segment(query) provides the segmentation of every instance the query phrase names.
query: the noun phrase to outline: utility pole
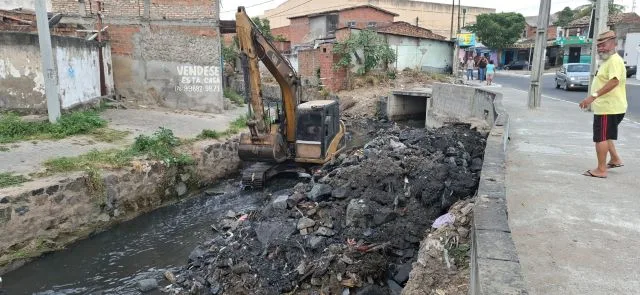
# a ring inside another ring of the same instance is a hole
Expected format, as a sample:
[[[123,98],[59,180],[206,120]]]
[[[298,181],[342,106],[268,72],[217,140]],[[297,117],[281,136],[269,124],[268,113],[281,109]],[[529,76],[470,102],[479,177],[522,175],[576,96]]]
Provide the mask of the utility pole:
[[[46,0],[35,0],[35,6],[37,23],[43,75],[45,87],[45,95],[47,99],[47,108],[49,121],[54,124],[60,117],[61,112],[60,107],[60,103],[58,91],[58,80],[57,71],[53,57],[47,12],[46,7]]]
[[[452,0],[451,20],[451,24],[450,37],[452,39],[454,39],[454,18],[455,4],[455,0]]]
[[[534,54],[534,59],[531,78],[531,82],[529,90],[528,104],[530,109],[534,109],[540,107],[541,97],[540,86],[540,82],[544,68],[544,56],[546,52],[547,34],[547,28],[549,21],[550,8],[551,4],[551,0],[541,0],[538,17],[538,21],[536,31],[536,42]]]
[[[597,0],[594,7],[595,11],[593,23],[593,35],[591,47],[591,63],[590,76],[588,88],[588,95],[592,94],[592,82],[594,78],[597,71],[597,62],[598,58],[597,47],[597,41],[599,34],[607,30],[608,8],[609,1],[605,0]]]
[[[460,0],[458,0],[458,9],[457,26],[457,32],[458,34],[462,31],[460,30],[461,28],[461,4]]]

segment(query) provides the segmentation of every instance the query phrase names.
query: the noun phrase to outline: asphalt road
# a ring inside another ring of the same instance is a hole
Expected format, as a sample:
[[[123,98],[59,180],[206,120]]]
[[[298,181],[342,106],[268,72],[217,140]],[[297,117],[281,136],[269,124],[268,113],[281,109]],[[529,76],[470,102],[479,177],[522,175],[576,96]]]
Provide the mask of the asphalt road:
[[[542,104],[544,104],[545,96],[578,103],[587,96],[587,90],[579,90],[563,91],[565,90],[555,88],[554,74],[546,74],[543,76],[542,87]],[[627,94],[628,108],[627,115],[625,117],[637,122],[640,122],[640,83],[634,76],[627,79]],[[508,87],[525,91],[529,91],[530,77],[523,77],[502,75],[497,73],[494,83],[502,85],[502,87]]]

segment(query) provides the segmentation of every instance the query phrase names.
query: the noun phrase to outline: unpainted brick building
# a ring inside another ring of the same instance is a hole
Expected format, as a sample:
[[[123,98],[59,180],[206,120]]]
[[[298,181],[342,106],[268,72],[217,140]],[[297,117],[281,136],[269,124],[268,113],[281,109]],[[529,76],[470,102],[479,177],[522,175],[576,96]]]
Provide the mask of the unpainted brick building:
[[[112,51],[114,81],[117,94],[136,104],[155,104],[177,109],[211,112],[223,112],[219,19],[219,0],[103,0],[101,4],[102,26],[104,33],[100,35],[111,43]],[[51,0],[53,13],[65,13],[64,22],[78,24],[90,29],[98,29],[98,2],[93,0]]]

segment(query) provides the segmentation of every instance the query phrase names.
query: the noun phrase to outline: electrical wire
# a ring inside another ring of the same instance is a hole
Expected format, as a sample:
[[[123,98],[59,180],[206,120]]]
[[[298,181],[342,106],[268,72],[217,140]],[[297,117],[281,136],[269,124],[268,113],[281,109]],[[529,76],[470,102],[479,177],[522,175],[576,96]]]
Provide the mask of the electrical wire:
[[[274,1],[276,0],[269,0],[267,1],[266,1],[252,5],[244,7],[246,8],[250,8],[264,4],[269,3]],[[235,9],[230,9],[232,10],[223,11],[220,13],[224,13],[231,12],[235,11]]]

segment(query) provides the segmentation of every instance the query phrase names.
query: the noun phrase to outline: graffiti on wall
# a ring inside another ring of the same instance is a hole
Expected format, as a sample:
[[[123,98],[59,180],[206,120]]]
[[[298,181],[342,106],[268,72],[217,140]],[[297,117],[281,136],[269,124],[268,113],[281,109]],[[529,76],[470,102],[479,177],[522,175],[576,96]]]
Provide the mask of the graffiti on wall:
[[[221,70],[219,66],[203,66],[181,65],[177,67],[177,72],[179,76],[179,80],[178,84],[175,88],[176,92],[204,93],[213,92],[221,92]]]

